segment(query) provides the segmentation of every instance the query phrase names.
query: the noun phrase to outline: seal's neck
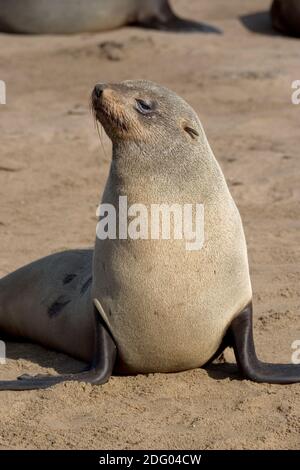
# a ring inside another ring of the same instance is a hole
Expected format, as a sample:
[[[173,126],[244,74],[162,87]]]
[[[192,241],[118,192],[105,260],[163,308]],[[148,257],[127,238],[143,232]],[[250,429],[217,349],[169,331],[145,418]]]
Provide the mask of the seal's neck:
[[[138,187],[142,190],[148,188],[151,183],[157,188],[161,188],[161,192],[182,192],[201,195],[203,199],[217,194],[221,194],[228,191],[227,185],[221,169],[203,132],[203,137],[200,142],[188,146],[181,140],[177,142],[173,142],[171,146],[164,147],[161,142],[156,146],[149,147],[130,141],[117,142],[113,146],[113,156],[108,183],[114,190],[120,194],[134,187]]]

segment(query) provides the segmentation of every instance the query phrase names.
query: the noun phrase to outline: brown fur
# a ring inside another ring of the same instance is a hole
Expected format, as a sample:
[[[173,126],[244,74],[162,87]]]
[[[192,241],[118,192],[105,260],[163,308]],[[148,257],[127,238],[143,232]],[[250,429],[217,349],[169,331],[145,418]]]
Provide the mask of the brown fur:
[[[299,0],[273,0],[271,8],[271,12],[272,24],[274,28],[284,34],[297,37],[300,37],[300,4]]]

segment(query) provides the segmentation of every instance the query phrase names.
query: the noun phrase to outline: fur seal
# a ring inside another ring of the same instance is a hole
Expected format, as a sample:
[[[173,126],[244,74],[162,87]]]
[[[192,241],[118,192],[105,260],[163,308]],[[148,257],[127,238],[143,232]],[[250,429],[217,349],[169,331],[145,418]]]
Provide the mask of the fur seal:
[[[274,0],[271,7],[271,14],[272,24],[275,29],[286,35],[297,37],[300,37],[300,4],[299,0]]]
[[[0,0],[0,30],[5,32],[39,34],[68,34],[84,32],[96,32],[118,28],[127,24],[137,24],[158,29],[180,31],[220,32],[217,29],[195,21],[182,19],[176,16],[171,7],[168,0],[50,0]]]
[[[66,380],[83,380],[99,384],[104,383],[114,371],[128,374],[158,372],[173,372],[205,366],[228,346],[233,346],[239,369],[244,377],[258,382],[291,383],[300,381],[300,366],[289,364],[266,364],[257,359],[254,347],[252,325],[252,294],[245,238],[241,218],[227,186],[225,179],[210,147],[199,119],[193,109],[181,98],[173,92],[152,82],[139,80],[112,84],[97,84],[92,93],[92,106],[96,118],[102,125],[113,144],[112,161],[101,204],[110,204],[120,216],[119,197],[126,195],[129,204],[168,204],[203,203],[205,210],[205,243],[200,251],[188,251],[182,239],[133,239],[125,237],[105,238],[96,237],[95,250],[78,250],[52,255],[22,268],[0,280],[0,331],[31,340],[90,362],[89,369],[76,375],[23,377],[16,381],[0,381],[0,390],[15,390],[44,388]]]

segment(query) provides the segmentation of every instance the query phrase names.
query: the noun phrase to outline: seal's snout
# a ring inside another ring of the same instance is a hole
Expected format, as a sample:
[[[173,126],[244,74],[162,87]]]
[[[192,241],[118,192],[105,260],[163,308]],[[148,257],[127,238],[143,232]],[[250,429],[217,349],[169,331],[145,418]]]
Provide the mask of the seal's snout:
[[[92,107],[96,120],[101,123],[109,137],[124,135],[128,131],[129,127],[128,111],[126,109],[127,102],[124,99],[124,94],[118,86],[104,83],[97,83],[93,90],[91,99],[92,103]]]
[[[104,111],[104,106],[105,108],[108,104],[108,100],[105,98],[109,98],[106,95],[105,90],[108,90],[108,85],[104,83],[100,83],[96,84],[92,92],[91,97],[92,107],[96,113],[99,113]]]
[[[97,99],[99,99],[101,98],[106,87],[107,87],[106,84],[102,83],[95,85],[93,92],[93,96]]]
[[[103,100],[104,91],[107,87],[108,88],[106,84],[102,83],[98,83],[100,84],[96,84],[93,90],[92,95],[92,102],[94,109],[97,109],[102,106]]]

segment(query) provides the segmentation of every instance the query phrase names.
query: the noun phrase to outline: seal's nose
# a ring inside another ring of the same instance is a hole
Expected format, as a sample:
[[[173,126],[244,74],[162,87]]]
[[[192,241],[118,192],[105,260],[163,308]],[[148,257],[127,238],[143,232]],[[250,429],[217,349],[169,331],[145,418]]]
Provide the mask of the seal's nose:
[[[106,87],[107,86],[103,83],[99,83],[101,84],[97,84],[94,88],[94,92],[93,92],[95,97],[97,98],[101,98],[104,90]]]

